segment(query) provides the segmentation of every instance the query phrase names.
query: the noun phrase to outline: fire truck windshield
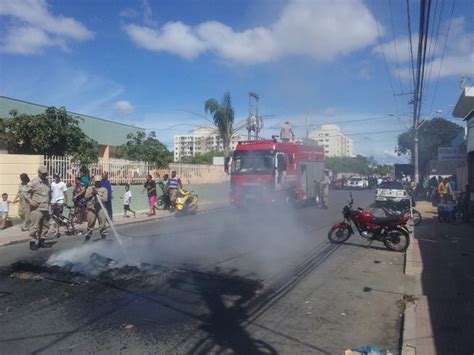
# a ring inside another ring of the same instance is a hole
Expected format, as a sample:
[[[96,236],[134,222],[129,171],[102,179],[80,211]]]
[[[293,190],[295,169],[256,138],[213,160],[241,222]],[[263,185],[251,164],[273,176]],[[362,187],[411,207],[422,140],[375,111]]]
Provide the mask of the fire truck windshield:
[[[240,175],[249,174],[272,174],[274,169],[274,156],[271,150],[253,150],[251,151],[243,151],[235,152],[233,156],[232,167],[232,174]]]

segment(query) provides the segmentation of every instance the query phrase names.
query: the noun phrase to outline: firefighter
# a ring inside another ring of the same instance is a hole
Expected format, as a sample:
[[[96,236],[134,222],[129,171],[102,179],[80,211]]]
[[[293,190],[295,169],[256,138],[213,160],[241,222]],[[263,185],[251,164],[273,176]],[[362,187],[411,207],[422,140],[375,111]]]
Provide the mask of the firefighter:
[[[329,186],[330,182],[329,177],[329,170],[325,169],[323,176],[321,179],[319,183],[320,187],[320,198],[321,208],[325,209],[329,208],[327,206],[329,191]]]
[[[46,166],[40,166],[38,170],[38,176],[28,183],[23,193],[24,198],[28,204],[30,211],[31,226],[29,230],[30,240],[30,244],[29,242],[30,249],[35,250],[39,247],[43,246],[47,235],[49,224],[50,185],[47,177],[48,175]]]
[[[85,198],[87,202],[87,224],[88,222],[87,233],[85,239],[86,242],[91,238],[96,221],[97,219],[99,223],[99,232],[103,240],[107,236],[106,226],[106,215],[104,209],[102,208],[108,197],[107,189],[101,186],[102,179],[100,175],[96,175],[94,178],[94,185],[90,185],[87,189],[85,193]],[[102,203],[102,206],[99,202],[99,198]]]

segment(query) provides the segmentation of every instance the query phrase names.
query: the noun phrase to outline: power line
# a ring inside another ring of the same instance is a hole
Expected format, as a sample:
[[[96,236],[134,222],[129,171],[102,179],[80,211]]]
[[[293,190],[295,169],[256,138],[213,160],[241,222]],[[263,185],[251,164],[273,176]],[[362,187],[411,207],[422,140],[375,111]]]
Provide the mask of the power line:
[[[447,32],[446,34],[444,46],[439,68],[437,78],[435,83],[435,87],[433,96],[432,101],[430,108],[430,112],[432,111],[434,104],[435,99],[437,94],[437,90],[440,76],[443,63],[446,52],[447,44],[452,20],[456,2],[456,0],[453,0],[450,16],[448,24]]]
[[[411,61],[412,72],[413,88],[415,89],[416,84],[415,83],[415,70],[414,61],[413,50],[412,37],[411,22],[410,9],[409,0],[406,0],[406,5],[408,22],[409,42],[409,49]]]
[[[379,43],[382,51],[382,55],[383,57],[385,70],[388,78],[391,90],[392,90],[393,98],[395,105],[395,109],[398,114],[398,104],[395,96],[395,92],[390,73],[388,65],[386,58],[384,47],[382,42],[380,30],[379,26],[375,9],[375,5],[374,0],[372,0],[372,5],[377,31]]]
[[[437,27],[436,25],[435,27],[436,19],[436,11],[438,3],[437,1],[436,4],[435,11],[434,13],[435,23],[433,24],[431,38],[433,38],[434,27],[435,28],[436,27],[436,33],[434,41],[433,49],[431,51],[431,44],[433,43],[433,39],[431,39],[430,43],[430,47],[428,51],[428,57],[430,57],[430,50],[431,52],[431,56],[429,69],[427,79],[427,81],[430,81],[431,79],[432,70],[434,65],[434,59],[436,52],[436,48],[437,48],[441,25],[445,2],[444,0],[441,0],[441,4],[438,18]]]
[[[392,0],[389,0],[389,11],[391,23],[392,32],[393,36],[393,40],[395,57],[397,73],[401,92],[403,92],[402,80],[401,80],[399,63],[398,58],[398,54],[396,38],[394,24],[392,10]]]
[[[425,27],[424,32],[424,40],[422,56],[422,57],[421,80],[420,85],[418,101],[419,108],[418,109],[418,116],[417,120],[419,120],[422,104],[422,100],[424,92],[424,86],[426,59],[426,55],[428,39],[429,28],[430,18],[431,4],[431,0],[426,0],[428,1],[428,5],[426,15]]]

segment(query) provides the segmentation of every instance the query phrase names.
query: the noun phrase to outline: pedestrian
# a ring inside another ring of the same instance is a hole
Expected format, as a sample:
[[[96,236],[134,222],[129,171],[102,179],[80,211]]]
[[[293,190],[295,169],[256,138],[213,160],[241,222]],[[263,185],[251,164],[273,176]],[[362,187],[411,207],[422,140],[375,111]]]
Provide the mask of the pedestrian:
[[[107,235],[106,224],[106,211],[102,208],[103,204],[107,201],[107,189],[101,186],[102,179],[100,175],[96,175],[94,178],[94,185],[90,185],[86,190],[85,194],[85,198],[87,202],[87,223],[88,223],[86,236],[85,241],[90,240],[97,220],[99,224],[99,232],[102,239],[105,239]]]
[[[21,182],[19,186],[18,192],[13,201],[13,203],[19,203],[18,214],[22,222],[21,229],[23,231],[28,231],[30,227],[30,211],[29,206],[23,195],[26,192],[27,184],[31,181],[26,173],[21,173],[20,178]]]
[[[176,206],[176,202],[178,190],[183,187],[180,178],[176,176],[176,171],[172,171],[171,176],[168,181],[167,185],[166,190],[169,196],[170,206],[170,210],[174,210]]]
[[[454,175],[449,178],[449,182],[451,187],[451,191],[457,191],[457,187],[456,176]]]
[[[125,184],[125,192],[123,198],[123,205],[124,217],[128,217],[128,212],[134,213],[133,214],[133,216],[136,217],[136,212],[130,208],[132,197],[132,193],[131,193],[129,184]]]
[[[90,183],[89,170],[86,168],[88,167],[83,166],[80,170],[80,180],[86,189],[89,187]]]
[[[0,202],[0,229],[2,230],[7,228],[8,226],[8,220],[9,206],[11,202],[8,199],[8,194],[6,193],[2,193],[2,199]]]
[[[146,177],[146,181],[144,184],[144,188],[142,192],[142,194],[145,190],[147,192],[149,207],[149,211],[148,216],[152,216],[156,215],[156,209],[157,197],[156,184],[151,175],[149,173]]]
[[[58,172],[53,175],[54,180],[51,184],[51,210],[53,216],[58,216],[62,215],[64,206],[65,203],[67,206],[67,193],[68,189],[66,183],[61,180]],[[57,228],[56,237],[59,237],[59,230],[60,226],[58,223],[55,228]]]
[[[429,181],[427,177],[424,177],[422,184],[423,197],[429,200],[430,194],[430,192]]]
[[[44,246],[44,242],[47,235],[49,224],[49,213],[50,193],[51,193],[49,181],[47,177],[48,174],[46,166],[40,166],[38,170],[38,176],[36,177],[28,183],[23,195],[29,206],[30,210],[30,214],[31,226],[29,230],[30,241],[29,246],[31,250],[36,250],[40,247]]]
[[[105,208],[110,220],[113,221],[112,200],[113,197],[112,194],[113,191],[112,186],[108,178],[108,172],[104,171],[102,174],[101,187],[105,188],[107,191],[107,200],[104,204]]]
[[[325,169],[324,173],[319,183],[320,187],[320,198],[321,208],[325,209],[329,208],[327,206],[328,201],[329,189],[329,170]]]
[[[451,200],[451,195],[452,191],[451,190],[451,186],[447,177],[439,184],[438,189],[439,194],[442,202],[446,202],[449,200]]]
[[[81,177],[77,176],[75,179],[75,186],[73,192],[73,200],[75,211],[76,220],[78,224],[81,224],[87,219],[85,195],[86,188],[81,181]]]
[[[280,137],[283,142],[288,142],[294,139],[295,135],[292,130],[290,123],[287,120],[282,127],[281,126]]]
[[[164,204],[163,208],[164,210],[168,210],[170,207],[170,195],[169,195],[167,190],[166,189],[167,184],[168,186],[168,182],[170,178],[171,177],[167,174],[165,174],[164,173],[163,178],[161,181],[161,186],[160,186],[163,192],[163,200]]]
[[[430,190],[429,192],[430,196],[429,197],[431,200],[433,204],[433,206],[435,205],[437,201],[438,189],[439,184],[437,178],[434,176],[432,176],[429,181],[429,186]]]

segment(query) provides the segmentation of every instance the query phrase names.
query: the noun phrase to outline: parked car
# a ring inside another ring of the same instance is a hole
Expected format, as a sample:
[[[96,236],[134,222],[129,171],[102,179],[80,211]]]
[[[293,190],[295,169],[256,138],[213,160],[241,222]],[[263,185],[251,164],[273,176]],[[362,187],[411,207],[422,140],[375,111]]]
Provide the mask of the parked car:
[[[348,186],[346,186],[350,189],[367,189],[368,187],[368,180],[362,177],[351,177],[348,181]]]
[[[401,182],[393,181],[384,181],[377,187],[375,195],[375,199],[376,203],[382,203],[390,200],[395,202],[399,202],[406,199],[410,198],[409,194]]]
[[[334,189],[337,190],[341,190],[346,188],[347,186],[347,180],[343,179],[336,179],[334,183]]]

